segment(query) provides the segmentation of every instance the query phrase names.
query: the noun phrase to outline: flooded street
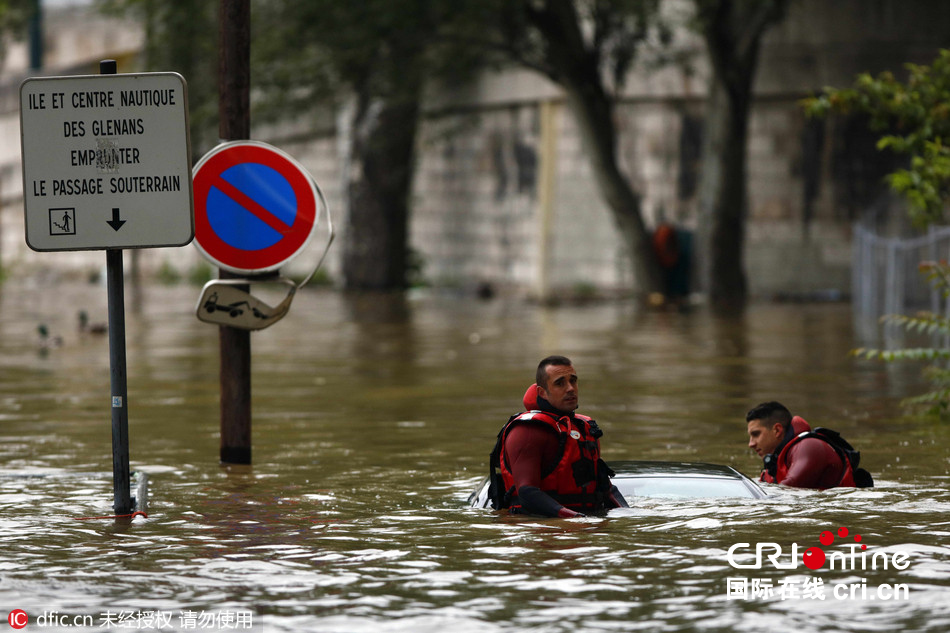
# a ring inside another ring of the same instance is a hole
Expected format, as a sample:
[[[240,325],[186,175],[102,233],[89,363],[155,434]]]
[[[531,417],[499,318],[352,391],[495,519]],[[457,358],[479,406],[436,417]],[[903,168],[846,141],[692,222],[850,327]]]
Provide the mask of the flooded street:
[[[125,628],[161,630],[241,630],[221,614],[251,612],[255,631],[383,632],[646,631],[950,631],[950,425],[903,417],[899,399],[921,389],[919,370],[857,361],[847,354],[857,344],[848,304],[754,304],[741,319],[719,319],[700,309],[690,314],[645,312],[616,303],[560,308],[429,295],[350,297],[322,289],[301,292],[285,321],[253,335],[253,466],[224,468],[218,464],[218,331],[193,316],[199,288],[154,286],[126,292],[131,467],[150,477],[148,517],[126,522],[78,519],[111,514],[112,493],[108,338],[78,332],[76,314],[85,309],[93,321],[106,320],[104,286],[8,281],[0,290],[0,610],[28,613],[27,631],[70,629],[64,620],[42,628],[34,619],[46,612],[91,616],[97,631],[108,613]],[[605,458],[698,461],[726,464],[755,477],[761,461],[746,448],[744,412],[761,401],[777,399],[813,424],[837,429],[862,452],[862,464],[875,476],[876,488],[821,492],[767,488],[768,500],[640,499],[604,518],[565,520],[517,519],[465,506],[468,494],[482,478],[497,431],[519,405],[539,359],[552,352],[569,355],[580,373],[580,411],[599,420]],[[848,528],[827,551],[854,553],[855,534],[869,547],[840,568],[811,570],[800,563],[802,551],[818,545],[820,532]],[[765,559],[753,570],[757,543],[775,543],[783,549],[778,563],[799,562],[792,570]],[[185,612],[217,614],[217,628],[189,625]],[[63,343],[42,350],[35,330],[44,323]]]

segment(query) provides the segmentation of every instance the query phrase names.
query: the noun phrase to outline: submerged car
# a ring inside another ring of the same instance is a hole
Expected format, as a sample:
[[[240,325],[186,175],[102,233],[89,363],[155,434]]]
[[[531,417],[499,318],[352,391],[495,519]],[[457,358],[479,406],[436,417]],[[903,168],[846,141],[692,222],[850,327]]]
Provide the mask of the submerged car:
[[[705,463],[653,461],[619,461],[608,464],[616,473],[612,480],[631,506],[637,497],[712,498],[732,497],[761,499],[767,496],[757,483],[730,466]],[[488,477],[476,489],[469,497],[469,503],[472,507],[491,508],[488,496]]]

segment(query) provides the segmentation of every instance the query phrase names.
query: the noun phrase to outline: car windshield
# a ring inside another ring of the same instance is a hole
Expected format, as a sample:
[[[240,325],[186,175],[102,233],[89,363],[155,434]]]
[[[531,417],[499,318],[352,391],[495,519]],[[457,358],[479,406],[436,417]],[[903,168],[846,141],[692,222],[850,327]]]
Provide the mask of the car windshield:
[[[618,487],[625,498],[629,500],[638,496],[647,496],[651,497],[662,496],[691,498],[700,497],[750,497],[751,493],[742,480],[729,478],[676,476],[678,477],[640,477],[616,478],[613,483]]]

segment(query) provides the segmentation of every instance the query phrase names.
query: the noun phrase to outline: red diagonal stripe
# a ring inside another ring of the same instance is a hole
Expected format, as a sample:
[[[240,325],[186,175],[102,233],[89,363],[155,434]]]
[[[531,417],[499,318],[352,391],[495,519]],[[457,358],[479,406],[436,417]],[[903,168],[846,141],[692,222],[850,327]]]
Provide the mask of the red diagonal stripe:
[[[218,189],[225,195],[244,208],[273,229],[283,234],[288,232],[292,227],[273,214],[267,209],[259,204],[239,189],[222,178],[218,177],[211,185]]]

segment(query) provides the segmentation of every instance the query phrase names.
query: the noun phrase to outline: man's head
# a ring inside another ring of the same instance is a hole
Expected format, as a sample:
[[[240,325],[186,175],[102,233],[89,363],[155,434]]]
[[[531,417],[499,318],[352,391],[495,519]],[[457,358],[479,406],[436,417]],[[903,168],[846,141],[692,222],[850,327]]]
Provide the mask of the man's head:
[[[549,402],[554,408],[565,413],[570,413],[577,409],[579,403],[578,396],[578,378],[571,361],[566,356],[548,356],[539,363],[536,375],[536,382],[539,391],[539,395]]]
[[[748,412],[746,418],[749,437],[749,447],[757,453],[761,458],[774,452],[782,442],[791,423],[792,416],[789,410],[780,403],[772,401],[760,404]]]

